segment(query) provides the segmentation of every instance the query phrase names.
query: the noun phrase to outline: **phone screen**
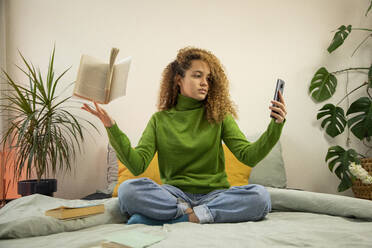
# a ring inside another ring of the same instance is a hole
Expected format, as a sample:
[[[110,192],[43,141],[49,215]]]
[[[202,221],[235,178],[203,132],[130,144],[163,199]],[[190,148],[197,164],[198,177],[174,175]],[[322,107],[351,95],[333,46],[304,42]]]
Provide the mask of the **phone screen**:
[[[279,101],[279,96],[278,92],[280,91],[283,96],[284,87],[285,83],[283,80],[279,79],[277,79],[277,81],[274,95],[274,99],[275,101]],[[270,117],[275,119],[275,117],[271,115]],[[271,112],[278,113],[274,111],[273,111]]]

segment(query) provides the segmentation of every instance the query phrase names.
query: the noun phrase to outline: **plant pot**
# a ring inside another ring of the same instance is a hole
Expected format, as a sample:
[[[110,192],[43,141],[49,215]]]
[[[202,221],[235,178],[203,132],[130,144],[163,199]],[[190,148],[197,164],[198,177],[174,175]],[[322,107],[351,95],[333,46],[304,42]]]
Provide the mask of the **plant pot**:
[[[31,180],[23,180],[18,182],[18,194],[25,196],[31,195],[36,193],[48,196],[53,196],[54,192],[58,191],[57,190],[57,180],[55,179],[40,179],[39,181],[35,179]]]
[[[368,184],[363,184],[361,180],[357,179],[353,181],[352,190],[355,196],[355,197],[359,198],[372,200],[372,184],[366,185]],[[361,165],[372,177],[372,158],[363,158],[365,159],[361,159]]]

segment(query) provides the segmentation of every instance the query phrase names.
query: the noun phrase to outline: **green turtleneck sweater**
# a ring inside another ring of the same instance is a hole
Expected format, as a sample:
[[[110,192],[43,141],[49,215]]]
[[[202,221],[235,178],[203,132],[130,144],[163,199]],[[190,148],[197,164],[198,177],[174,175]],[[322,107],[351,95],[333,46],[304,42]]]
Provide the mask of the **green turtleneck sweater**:
[[[107,128],[109,140],[116,152],[118,159],[135,175],[139,175],[145,171],[157,151],[160,176],[163,183],[175,186],[186,192],[193,193],[207,193],[217,189],[225,189],[230,187],[225,170],[225,164],[222,140],[239,161],[247,165],[253,167],[266,156],[279,139],[283,124],[278,124],[272,119],[267,129],[256,142],[250,143],[246,138],[231,115],[227,115],[221,123],[211,125],[204,117],[204,103],[179,94],[176,106],[170,109],[153,114],[142,135],[137,147],[133,148],[127,136],[118,128],[117,124]]]

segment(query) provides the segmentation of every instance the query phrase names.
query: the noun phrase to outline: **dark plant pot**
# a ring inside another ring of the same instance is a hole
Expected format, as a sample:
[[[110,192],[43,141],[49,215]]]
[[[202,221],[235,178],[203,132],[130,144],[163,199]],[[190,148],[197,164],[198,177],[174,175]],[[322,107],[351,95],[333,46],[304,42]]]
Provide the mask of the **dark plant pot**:
[[[23,195],[21,196],[26,196],[34,194],[40,194],[48,196],[53,196],[54,192],[58,191],[57,190],[57,180],[55,179],[40,179],[40,181],[39,181],[35,179],[31,180],[23,180],[18,182],[18,194]]]

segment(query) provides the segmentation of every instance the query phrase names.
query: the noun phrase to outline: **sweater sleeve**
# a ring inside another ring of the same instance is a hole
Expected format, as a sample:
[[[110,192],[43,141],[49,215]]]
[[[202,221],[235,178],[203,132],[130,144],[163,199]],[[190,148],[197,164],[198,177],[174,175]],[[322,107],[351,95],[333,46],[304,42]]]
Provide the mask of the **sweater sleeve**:
[[[157,149],[156,144],[155,119],[152,117],[146,127],[142,134],[141,138],[138,144],[135,148],[132,148],[131,143],[127,135],[122,132],[115,123],[112,127],[106,128],[108,135],[110,143],[116,152],[117,158],[129,169],[132,174],[136,176],[142,174],[146,170],[154,155]]]
[[[257,141],[253,142],[249,142],[239,128],[237,124],[231,115],[228,115],[224,120],[222,126],[222,139],[226,145],[238,160],[247,165],[253,167],[265,157],[271,150],[277,142],[279,140],[284,123],[276,123],[274,119],[271,120],[266,130],[260,137]]]

